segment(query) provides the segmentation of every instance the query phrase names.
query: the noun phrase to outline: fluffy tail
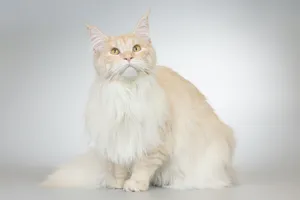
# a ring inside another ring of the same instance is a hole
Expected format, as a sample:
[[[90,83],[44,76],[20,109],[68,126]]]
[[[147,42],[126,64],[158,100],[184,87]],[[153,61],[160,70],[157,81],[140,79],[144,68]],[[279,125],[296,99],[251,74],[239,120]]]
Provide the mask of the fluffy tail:
[[[77,157],[69,163],[66,164],[60,167],[55,171],[47,177],[45,181],[41,183],[41,186],[45,187],[68,188],[97,188],[101,187],[104,183],[103,182],[106,169],[104,169],[105,165],[104,161],[98,157],[93,149],[91,149],[86,153]]]

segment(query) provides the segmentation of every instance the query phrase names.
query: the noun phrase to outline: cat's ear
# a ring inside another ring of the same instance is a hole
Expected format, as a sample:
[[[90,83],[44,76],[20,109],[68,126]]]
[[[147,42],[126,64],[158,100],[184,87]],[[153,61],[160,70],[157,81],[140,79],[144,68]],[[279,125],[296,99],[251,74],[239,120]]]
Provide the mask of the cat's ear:
[[[135,35],[144,39],[150,42],[151,40],[150,41],[149,28],[149,23],[148,19],[150,14],[150,10],[148,10],[146,14],[140,19],[135,29],[134,33]]]
[[[108,37],[100,31],[97,27],[88,25],[86,25],[87,28],[89,32],[92,45],[94,52],[98,51],[102,51],[105,45],[105,43],[108,39]]]

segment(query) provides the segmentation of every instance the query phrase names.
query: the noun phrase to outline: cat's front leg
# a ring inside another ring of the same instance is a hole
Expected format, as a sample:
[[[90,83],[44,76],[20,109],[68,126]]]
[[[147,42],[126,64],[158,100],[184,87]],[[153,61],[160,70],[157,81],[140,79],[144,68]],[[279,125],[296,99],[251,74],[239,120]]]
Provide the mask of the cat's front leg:
[[[112,176],[109,180],[108,178],[107,186],[108,188],[117,189],[122,189],[124,185],[125,181],[128,177],[128,171],[127,167],[122,166],[122,165],[111,163],[111,174]]]
[[[130,191],[135,192],[144,191],[148,190],[151,178],[154,174],[157,169],[161,166],[167,158],[168,156],[167,151],[161,146],[139,160],[133,165],[131,178],[125,182],[124,187],[123,189],[126,191]]]

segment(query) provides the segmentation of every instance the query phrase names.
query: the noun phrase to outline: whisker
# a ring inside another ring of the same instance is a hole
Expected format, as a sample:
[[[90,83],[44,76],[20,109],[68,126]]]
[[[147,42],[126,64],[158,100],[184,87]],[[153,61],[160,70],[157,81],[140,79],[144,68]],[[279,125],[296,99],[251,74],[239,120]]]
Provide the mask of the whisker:
[[[116,76],[119,69],[118,68],[113,70],[111,68],[108,72],[108,74],[106,78],[110,81]]]

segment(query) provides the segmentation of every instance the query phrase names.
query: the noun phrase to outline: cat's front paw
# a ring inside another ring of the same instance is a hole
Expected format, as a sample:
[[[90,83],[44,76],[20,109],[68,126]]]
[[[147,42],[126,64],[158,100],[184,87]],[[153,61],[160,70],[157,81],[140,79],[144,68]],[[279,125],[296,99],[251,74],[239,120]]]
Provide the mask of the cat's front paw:
[[[130,179],[126,181],[123,188],[126,191],[136,192],[147,191],[149,187],[149,182],[147,181],[138,181],[131,179]]]

